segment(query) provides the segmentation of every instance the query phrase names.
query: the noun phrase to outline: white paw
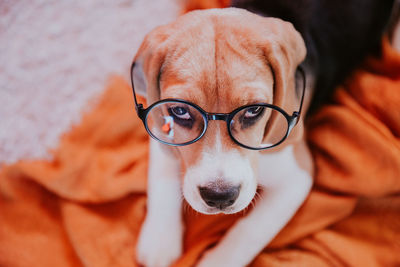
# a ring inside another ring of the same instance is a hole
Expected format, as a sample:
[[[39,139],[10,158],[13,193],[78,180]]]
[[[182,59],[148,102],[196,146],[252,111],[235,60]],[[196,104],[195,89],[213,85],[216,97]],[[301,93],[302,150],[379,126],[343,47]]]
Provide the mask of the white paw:
[[[162,220],[155,222],[146,219],[142,227],[138,241],[136,252],[137,254],[137,259],[139,263],[147,267],[166,267],[171,265],[182,253],[182,248],[183,228],[182,223],[175,223],[172,225],[163,224]]]
[[[220,261],[217,260],[219,259],[214,258],[209,256],[210,252],[207,252],[200,260],[196,266],[197,267],[218,267],[222,266]]]
[[[229,255],[223,255],[227,253],[222,253],[221,254],[220,249],[217,245],[217,247],[206,252],[205,253],[200,260],[196,266],[197,267],[244,267],[245,265],[246,264],[241,264],[239,263],[239,259],[235,259],[235,256]]]

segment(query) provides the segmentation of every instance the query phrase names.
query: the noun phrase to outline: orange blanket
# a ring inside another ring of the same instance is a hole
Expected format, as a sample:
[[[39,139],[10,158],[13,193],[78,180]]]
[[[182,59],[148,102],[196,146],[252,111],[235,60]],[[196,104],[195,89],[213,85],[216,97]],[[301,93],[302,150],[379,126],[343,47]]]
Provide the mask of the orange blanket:
[[[23,161],[0,170],[0,266],[136,266],[134,251],[137,236],[146,211],[146,182],[148,147],[148,137],[134,112],[131,91],[127,83],[120,78],[114,78],[96,108],[84,116],[82,122],[63,137],[52,161]],[[364,68],[359,70],[335,95],[335,104],[325,107],[310,120],[308,138],[316,163],[315,187],[302,207],[290,223],[254,261],[253,266],[400,266],[400,56],[384,41],[383,59],[370,59]],[[206,248],[215,244],[240,215],[203,216],[189,210],[185,212],[185,253],[175,265],[184,267],[192,265]]]

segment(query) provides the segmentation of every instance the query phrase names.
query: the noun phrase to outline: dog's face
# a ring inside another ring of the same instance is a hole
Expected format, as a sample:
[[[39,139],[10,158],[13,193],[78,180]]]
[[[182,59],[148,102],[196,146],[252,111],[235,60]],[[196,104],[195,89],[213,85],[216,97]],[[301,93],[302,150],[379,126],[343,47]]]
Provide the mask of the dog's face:
[[[135,59],[137,67],[134,68],[135,90],[147,94],[148,103],[152,103],[161,99],[170,98],[182,99],[198,105],[205,111],[215,113],[228,113],[237,108],[245,105],[263,102],[279,106],[290,114],[298,106],[299,100],[294,89],[296,67],[305,57],[305,48],[303,40],[290,24],[277,19],[261,17],[243,10],[231,8],[193,12],[183,16],[173,23],[156,29],[147,36]],[[181,162],[183,177],[183,194],[188,203],[197,211],[208,214],[221,213],[235,213],[247,207],[254,197],[258,184],[258,158],[260,152],[240,147],[229,137],[226,121],[210,121],[204,136],[193,144],[172,148]],[[269,117],[265,115],[263,121],[258,122],[252,130],[255,138],[263,139],[266,134],[265,129]],[[296,141],[302,135],[302,127],[297,127],[301,130],[294,131],[281,147]]]

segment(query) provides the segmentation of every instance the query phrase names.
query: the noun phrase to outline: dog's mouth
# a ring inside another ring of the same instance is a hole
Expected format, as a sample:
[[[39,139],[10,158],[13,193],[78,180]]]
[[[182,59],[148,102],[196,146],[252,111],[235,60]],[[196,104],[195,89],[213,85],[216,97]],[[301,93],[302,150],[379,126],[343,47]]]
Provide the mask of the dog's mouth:
[[[224,214],[233,214],[239,212],[240,212],[240,210],[238,211],[235,210],[234,207],[231,207],[227,208],[222,208],[224,209],[216,208],[208,208],[205,210],[207,211],[202,213],[208,214],[210,215],[223,213]]]

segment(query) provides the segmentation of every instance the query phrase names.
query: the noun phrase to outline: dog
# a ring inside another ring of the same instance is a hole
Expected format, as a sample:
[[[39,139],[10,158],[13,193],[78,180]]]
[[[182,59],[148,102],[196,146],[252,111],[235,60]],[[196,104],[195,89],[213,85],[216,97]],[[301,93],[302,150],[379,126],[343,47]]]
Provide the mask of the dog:
[[[205,253],[197,266],[203,267],[246,266],[272,240],[294,215],[306,198],[313,184],[313,161],[304,138],[304,116],[307,110],[315,109],[329,97],[333,90],[367,54],[376,50],[388,19],[393,1],[365,1],[340,2],[340,4],[327,1],[241,1],[234,3],[237,7],[196,11],[185,14],[172,23],[157,28],[147,35],[132,64],[131,73],[136,110],[150,136],[147,214],[137,243],[137,259],[139,263],[151,267],[170,266],[181,254],[184,227],[182,221],[182,196],[193,209],[203,214],[236,213],[246,209],[254,199],[258,189],[264,189],[253,209],[233,226],[216,246]],[[345,8],[355,9],[362,2],[365,10],[375,6],[362,20],[370,22],[371,27],[361,27],[361,22],[353,22],[352,12],[341,14]],[[145,96],[149,105],[146,109],[138,100],[136,94]],[[340,55],[346,42],[352,42],[344,56]],[[352,24],[346,29],[337,29],[343,23]],[[345,39],[351,31],[356,32],[355,36]],[[314,11],[321,16],[320,21],[314,17]]]

